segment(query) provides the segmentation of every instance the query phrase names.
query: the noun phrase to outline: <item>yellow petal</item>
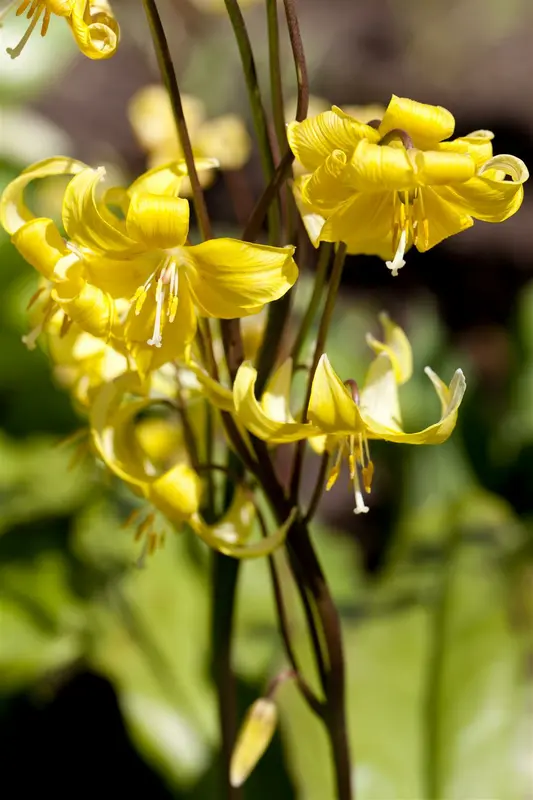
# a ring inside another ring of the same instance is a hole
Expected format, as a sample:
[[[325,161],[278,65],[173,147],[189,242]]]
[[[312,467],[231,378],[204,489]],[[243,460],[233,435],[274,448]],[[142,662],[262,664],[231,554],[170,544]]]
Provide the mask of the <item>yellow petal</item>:
[[[415,158],[417,171],[416,176],[418,183],[428,185],[445,185],[465,182],[475,175],[476,165],[474,159],[467,154],[430,150],[432,151],[417,151]]]
[[[156,508],[172,523],[179,523],[189,519],[197,512],[200,505],[202,484],[198,475],[187,464],[177,464],[162,475],[151,481],[145,486],[145,496],[152,504]]]
[[[109,294],[114,298],[123,298],[129,301],[134,295],[137,289],[144,284],[157,267],[160,261],[159,254],[154,259],[154,254],[132,257],[128,259],[114,259],[85,251],[83,255],[83,261],[85,276],[88,281]]]
[[[161,195],[176,196],[183,191],[183,184],[188,175],[187,166],[185,160],[169,161],[169,163],[159,165],[148,171],[135,180],[129,188],[128,193],[132,195],[137,192]],[[195,166],[201,177],[207,171],[211,171],[218,167],[218,161],[213,158],[195,158]]]
[[[523,161],[511,155],[498,155],[483,164],[477,175],[465,183],[446,188],[444,196],[460,210],[475,218],[489,222],[501,222],[513,215],[521,206],[523,199],[523,185],[529,176],[527,168]]]
[[[29,183],[37,179],[61,175],[75,175],[88,167],[84,163],[67,157],[54,157],[36,163],[28,167],[15,179],[8,184],[4,190],[0,199],[0,223],[9,234],[13,234],[20,227],[34,218],[33,214],[24,203],[24,192]]]
[[[360,395],[360,405],[361,413],[368,425],[370,432],[374,433],[378,430],[384,429],[402,433],[402,426],[398,392],[398,384],[392,362],[387,352],[382,352],[374,359],[369,368]]]
[[[61,235],[55,224],[52,220],[44,218],[36,218],[21,226],[12,236],[12,242],[28,263],[41,273],[45,277],[50,279],[55,267],[60,259],[69,254],[69,252]]]
[[[292,359],[288,358],[283,363],[273,374],[269,380],[261,397],[260,404],[267,417],[278,422],[295,422],[290,410],[290,395],[292,379]]]
[[[354,189],[367,192],[372,192],[386,190],[399,190],[413,188],[416,184],[416,173],[408,153],[405,149],[386,145],[379,145],[362,139],[354,150],[350,164],[350,182]]]
[[[384,343],[378,340],[370,334],[367,334],[367,342],[378,355],[383,352],[387,354],[390,359],[394,371],[395,379],[400,385],[408,381],[412,377],[413,364],[412,349],[408,339],[402,328],[391,320],[387,313],[381,312],[379,315],[379,319],[384,331]]]
[[[68,236],[75,243],[86,248],[126,257],[140,252],[142,248],[128,236],[124,221],[115,216],[104,203],[97,201],[96,194],[98,185],[105,175],[105,168],[92,169],[88,167],[75,176],[68,184],[63,199],[63,223]]]
[[[88,57],[95,60],[110,58],[117,50],[119,39],[119,27],[114,17],[110,12],[108,4],[104,2],[92,3],[87,4],[87,0],[75,0],[75,6],[69,21],[76,41],[81,51]]]
[[[324,217],[315,211],[312,206],[305,202],[302,195],[302,189],[308,176],[302,176],[293,182],[293,193],[296,205],[310,240],[314,247],[319,247],[321,232],[326,221]]]
[[[232,756],[230,770],[230,782],[233,787],[238,787],[242,785],[252,771],[270,743],[276,728],[278,715],[275,703],[270,698],[260,698],[250,707],[242,724]]]
[[[189,204],[187,200],[181,198],[135,191],[131,195],[131,199],[126,220],[126,228],[131,238],[142,243],[148,249],[167,249],[180,246],[185,242],[189,228]]]
[[[432,381],[441,401],[441,417],[439,421],[423,430],[415,433],[403,433],[382,424],[365,414],[365,420],[368,426],[369,435],[374,438],[378,438],[394,442],[419,445],[424,444],[439,444],[449,438],[456,424],[458,412],[466,387],[466,383],[463,373],[459,368],[455,373],[448,388],[430,369],[426,367],[426,372]]]
[[[199,537],[212,548],[226,555],[240,559],[255,558],[267,556],[283,545],[298,510],[294,508],[286,521],[273,533],[254,543],[242,542],[232,543],[228,540],[239,535],[234,529],[230,530],[232,523],[228,523],[228,516],[213,526],[208,526],[198,515],[190,520],[190,525]]]
[[[392,239],[392,235],[394,219],[393,196],[391,192],[384,191],[366,194],[361,193],[357,194],[350,200],[343,204],[329,216],[321,230],[320,235],[320,241],[343,242],[347,244],[348,252],[354,254],[361,253],[378,255],[383,258],[391,258],[394,254]]]
[[[301,182],[302,200],[316,210],[326,212],[333,209],[341,203],[352,197],[355,191],[353,169],[345,153],[339,150],[334,150],[318,168],[305,180]]]
[[[307,119],[302,122],[291,122],[287,127],[287,135],[290,147],[296,157],[308,171],[312,171],[321,165],[326,158],[335,150],[342,150],[350,154],[361,139],[367,138],[371,141],[376,141],[380,138],[376,130],[350,117],[339,109],[335,108]]]
[[[443,107],[430,105],[393,95],[379,127],[379,133],[381,138],[394,129],[404,130],[411,138],[415,146],[425,149],[451,136],[455,127],[455,121],[453,115]]]
[[[216,407],[223,411],[234,412],[233,392],[229,389],[223,386],[211,377],[202,366],[193,361],[189,361],[187,367],[195,374],[202,386],[210,402]]]
[[[463,137],[460,137],[450,141],[442,142],[437,145],[437,150],[445,152],[449,151],[468,154],[475,161],[476,169],[480,167],[493,156],[492,141],[494,135],[491,131],[485,130],[478,130],[470,133]]]
[[[308,415],[309,419],[322,433],[333,434],[346,434],[364,432],[364,425],[359,410],[349,391],[333,369],[326,354],[323,354],[320,359],[313,380]]]
[[[251,139],[242,120],[237,115],[228,114],[205,122],[200,128],[194,140],[194,144],[200,152],[217,159],[221,170],[237,170],[242,168],[249,159],[251,151]]]
[[[294,441],[318,434],[318,430],[308,423],[304,424],[295,422],[285,422],[269,417],[255,397],[255,386],[257,378],[257,371],[249,362],[245,362],[239,367],[234,384],[234,401],[237,417],[244,427],[257,437],[274,444]]]
[[[203,315],[221,318],[234,318],[256,313],[266,304],[283,296],[297,280],[298,270],[292,257],[295,248],[291,246],[280,248],[248,243],[232,239],[213,239],[198,245],[185,248],[181,251],[185,265],[185,274],[188,281],[196,304]]]
[[[469,215],[464,213],[449,201],[450,191],[449,187],[441,187],[435,188],[425,187],[421,191],[424,210],[424,215],[428,222],[428,239],[426,243],[424,236],[420,235],[416,242],[416,248],[423,253],[446,238],[469,228],[473,225],[473,220]],[[456,186],[464,186],[468,184],[459,184]]]
[[[101,290],[83,279],[82,272],[79,264],[66,269],[63,280],[55,282],[52,297],[69,317],[78,324],[81,329],[99,338],[108,339],[112,334],[114,329],[119,323],[116,307],[111,297]],[[66,256],[64,260],[70,260],[73,256]],[[60,266],[62,262],[58,262],[55,269]]]

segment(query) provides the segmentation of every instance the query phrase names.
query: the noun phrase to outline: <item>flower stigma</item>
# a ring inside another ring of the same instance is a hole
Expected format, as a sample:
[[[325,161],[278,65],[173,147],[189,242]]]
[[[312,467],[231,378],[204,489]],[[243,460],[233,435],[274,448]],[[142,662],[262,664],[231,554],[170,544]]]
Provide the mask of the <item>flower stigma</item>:
[[[151,338],[147,340],[147,344],[158,348],[162,347],[162,333],[165,303],[166,301],[166,315],[170,324],[175,320],[178,307],[178,290],[179,284],[178,265],[172,256],[168,256],[164,261],[162,267],[155,270],[142,286],[138,288],[132,300],[136,317],[140,314],[146,299],[155,279],[158,273],[155,295],[156,309],[153,332]]]
[[[13,48],[6,48],[6,52],[14,59],[20,56],[25,46],[37,25],[43,13],[41,28],[40,32],[42,37],[46,35],[49,26],[52,13],[60,14],[68,9],[69,3],[62,2],[54,3],[49,0],[22,0],[15,12],[17,16],[21,15],[28,9],[26,16],[30,22],[26,30],[18,44]],[[8,9],[12,8],[11,4]]]

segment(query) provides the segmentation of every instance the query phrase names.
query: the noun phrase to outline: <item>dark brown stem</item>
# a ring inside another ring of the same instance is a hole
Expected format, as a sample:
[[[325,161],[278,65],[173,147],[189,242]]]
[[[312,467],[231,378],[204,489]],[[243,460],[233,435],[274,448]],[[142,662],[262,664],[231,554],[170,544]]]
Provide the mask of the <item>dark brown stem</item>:
[[[319,504],[324,492],[324,485],[328,471],[330,456],[329,452],[325,450],[322,456],[318,474],[313,493],[304,519],[306,523],[309,523],[313,518],[318,508]]]

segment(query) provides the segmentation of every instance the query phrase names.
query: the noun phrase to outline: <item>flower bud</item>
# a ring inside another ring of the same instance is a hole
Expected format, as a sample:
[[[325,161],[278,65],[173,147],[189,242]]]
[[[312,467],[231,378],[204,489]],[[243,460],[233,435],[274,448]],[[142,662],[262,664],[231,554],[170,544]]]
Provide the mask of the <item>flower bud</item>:
[[[259,698],[250,708],[241,727],[233,753],[230,768],[230,782],[233,787],[241,786],[254,768],[269,744],[275,731],[277,720],[277,711],[275,703],[270,698]]]

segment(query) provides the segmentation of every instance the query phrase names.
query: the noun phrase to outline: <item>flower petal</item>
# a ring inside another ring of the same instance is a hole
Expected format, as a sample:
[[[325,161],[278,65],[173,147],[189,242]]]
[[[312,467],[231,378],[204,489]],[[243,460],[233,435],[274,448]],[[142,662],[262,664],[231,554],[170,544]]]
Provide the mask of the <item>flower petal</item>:
[[[104,203],[96,201],[96,188],[105,175],[105,169],[101,167],[97,169],[87,167],[73,178],[66,188],[63,200],[63,223],[68,236],[75,243],[90,250],[96,250],[125,257],[138,253],[143,249],[128,236],[124,221],[115,216]]]
[[[70,254],[56,264],[54,288],[51,294],[54,300],[70,318],[78,324],[81,329],[99,338],[108,339],[119,324],[116,306],[111,297],[100,289],[84,280],[82,267],[75,254]],[[57,278],[58,271],[62,273],[61,279]]]
[[[288,358],[283,363],[273,374],[269,380],[261,397],[260,404],[265,414],[273,420],[282,423],[295,421],[290,410],[290,395],[292,379],[292,359]]]
[[[492,141],[494,134],[488,130],[478,130],[470,133],[463,137],[459,137],[453,140],[442,142],[437,145],[437,150],[443,152],[454,152],[467,154],[472,157],[478,169],[480,167],[493,156]]]
[[[402,328],[391,320],[386,312],[379,313],[379,319],[384,331],[384,342],[379,341],[369,333],[366,338],[368,344],[374,351],[378,355],[383,352],[387,354],[391,361],[397,383],[401,385],[409,380],[412,376],[413,366],[412,348],[406,335]]]
[[[243,362],[237,372],[233,388],[235,409],[237,417],[244,427],[259,438],[274,444],[296,441],[320,433],[317,429],[309,423],[285,422],[274,419],[267,415],[255,396],[255,386],[257,378],[257,370],[248,362]]]
[[[498,155],[483,164],[477,175],[465,183],[451,187],[446,187],[444,196],[460,210],[477,219],[489,222],[501,222],[513,215],[520,208],[523,198],[523,185],[529,176],[527,168],[523,161],[511,155]],[[507,176],[512,180],[506,180]]]
[[[302,189],[308,176],[302,176],[293,182],[293,193],[296,205],[310,240],[314,247],[319,247],[321,232],[326,221],[322,215],[314,211],[312,206],[305,202],[302,196]]]
[[[392,192],[384,192],[365,194],[359,193],[335,210],[328,218],[320,232],[320,241],[346,242],[349,253],[354,254],[361,253],[377,255],[385,259],[393,257],[394,253],[392,242],[392,235],[394,219],[393,197]]]
[[[189,202],[182,198],[136,191],[131,194],[131,199],[126,219],[126,228],[131,238],[141,243],[148,249],[168,249],[180,246],[185,243],[189,228]]]
[[[366,138],[376,142],[379,138],[376,130],[359,122],[335,107],[331,110],[307,119],[302,122],[291,122],[287,127],[287,135],[290,147],[296,157],[308,171],[312,171],[321,165],[331,152],[338,149],[350,153],[361,139]]]
[[[28,209],[24,202],[24,191],[30,182],[37,179],[62,175],[75,175],[88,167],[84,163],[67,157],[53,157],[36,163],[28,167],[15,179],[8,184],[4,190],[0,199],[0,222],[6,231],[11,235],[27,222],[35,218],[33,213]]]
[[[44,218],[35,218],[18,228],[12,237],[12,242],[20,253],[30,265],[40,272],[46,278],[51,279],[55,267],[60,259],[70,254],[61,235],[55,224],[52,220]]]
[[[175,196],[183,192],[183,184],[189,173],[185,160],[176,160],[161,165],[147,171],[134,181],[127,192],[131,195],[136,192],[141,192],[160,195]],[[215,158],[195,158],[195,166],[201,177],[204,172],[212,170],[220,166]]]
[[[449,201],[450,191],[449,187],[441,187],[435,188],[425,187],[420,191],[424,210],[424,216],[428,223],[427,228],[428,237],[427,242],[422,234],[416,238],[416,246],[419,251],[424,252],[448,237],[472,227],[473,221],[469,215],[464,213]]]
[[[413,433],[403,433],[381,424],[376,420],[372,419],[365,414],[365,420],[368,425],[369,435],[374,438],[384,439],[388,441],[409,444],[440,444],[448,439],[456,424],[458,412],[466,387],[464,375],[459,368],[455,373],[448,388],[430,369],[426,367],[426,372],[434,384],[441,401],[441,417],[439,421],[421,431]]]
[[[204,315],[219,318],[234,318],[256,313],[266,304],[283,296],[297,280],[298,270],[292,257],[295,248],[291,246],[282,248],[272,247],[223,238],[210,240],[200,244],[182,249],[185,272],[196,304]]]
[[[403,148],[376,144],[362,139],[354,150],[350,163],[350,184],[357,190],[368,192],[373,192],[385,190],[402,190],[414,188],[416,184],[416,174],[408,151]]]
[[[322,354],[314,375],[308,412],[309,419],[322,433],[333,434],[346,434],[364,432],[364,425],[358,407],[347,388],[333,369],[326,354]]]
[[[476,168],[475,160],[470,155],[461,153],[430,150],[431,151],[418,151],[415,157],[417,182],[423,185],[446,185],[465,182],[474,176]]]
[[[198,515],[190,520],[191,527],[210,547],[228,556],[241,559],[267,556],[283,545],[289,530],[296,516],[298,509],[294,508],[285,522],[272,534],[254,543],[244,543],[231,544],[227,541],[228,529],[224,519],[213,526],[207,526]]]
[[[353,196],[355,190],[354,186],[352,166],[344,152],[340,150],[334,150],[318,168],[305,180],[301,182],[302,200],[316,210],[327,212]]]
[[[81,51],[88,57],[95,60],[111,58],[117,50],[119,39],[119,27],[105,0],[100,0],[96,3],[89,2],[88,7],[88,15],[86,9],[88,0],[75,0],[75,5],[69,20],[75,39]]]
[[[228,412],[234,412],[233,392],[229,389],[223,386],[211,377],[202,366],[191,360],[186,366],[195,374],[202,386],[208,399],[215,407]]]
[[[360,405],[361,413],[368,425],[371,433],[381,429],[392,430],[402,434],[401,412],[399,403],[398,384],[392,362],[387,352],[381,352],[372,362],[368,370],[363,387],[360,393]]]
[[[190,519],[198,510],[201,502],[202,484],[200,479],[196,472],[186,464],[182,463],[176,465],[160,476],[145,485],[145,495],[148,501],[172,523],[179,523]]]
[[[432,145],[450,137],[453,133],[455,126],[455,121],[453,115],[443,107],[426,104],[392,95],[379,128],[381,138],[394,129],[404,130],[411,138],[415,146],[420,148],[427,149]]]

